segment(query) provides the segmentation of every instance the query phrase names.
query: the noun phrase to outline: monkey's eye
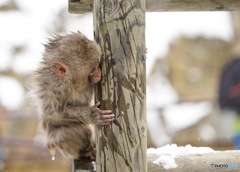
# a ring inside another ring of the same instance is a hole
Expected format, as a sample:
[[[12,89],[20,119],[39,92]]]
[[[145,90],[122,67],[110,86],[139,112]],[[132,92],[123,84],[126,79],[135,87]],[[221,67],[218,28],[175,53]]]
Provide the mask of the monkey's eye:
[[[96,60],[94,63],[94,65],[100,65],[100,60]]]

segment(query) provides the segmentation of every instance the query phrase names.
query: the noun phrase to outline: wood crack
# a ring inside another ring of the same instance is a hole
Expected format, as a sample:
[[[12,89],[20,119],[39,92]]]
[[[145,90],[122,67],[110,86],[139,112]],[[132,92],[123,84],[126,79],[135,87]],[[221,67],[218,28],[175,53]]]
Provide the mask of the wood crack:
[[[211,0],[209,1],[215,5],[217,10],[223,10],[224,9],[224,5],[216,0]]]

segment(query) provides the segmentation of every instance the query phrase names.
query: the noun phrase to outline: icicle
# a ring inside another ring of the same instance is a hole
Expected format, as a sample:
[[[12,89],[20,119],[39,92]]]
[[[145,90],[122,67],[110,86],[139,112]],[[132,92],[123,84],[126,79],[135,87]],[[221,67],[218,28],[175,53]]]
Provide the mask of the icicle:
[[[52,155],[52,160],[55,160],[55,157],[56,156]]]
[[[52,155],[52,160],[55,160],[55,148],[51,147],[49,150],[51,155]]]

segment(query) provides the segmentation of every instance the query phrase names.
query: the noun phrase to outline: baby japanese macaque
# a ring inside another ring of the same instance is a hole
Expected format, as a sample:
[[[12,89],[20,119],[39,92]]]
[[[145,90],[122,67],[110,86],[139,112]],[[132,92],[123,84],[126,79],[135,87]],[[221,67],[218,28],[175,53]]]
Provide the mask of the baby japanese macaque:
[[[57,35],[50,39],[48,43],[43,46],[45,46],[45,50],[43,54],[43,60],[38,68],[33,75],[33,80],[32,84],[33,92],[36,101],[36,105],[39,111],[41,117],[40,122],[43,129],[46,133],[47,141],[47,146],[53,157],[56,149],[68,157],[75,159],[82,157],[88,157],[93,159],[95,156],[95,144],[94,125],[107,125],[114,121],[115,116],[111,110],[103,110],[99,109],[100,102],[94,103],[94,86],[101,78],[101,72],[99,67],[101,54],[101,49],[95,42],[87,39],[81,32],[68,34],[63,36]]]

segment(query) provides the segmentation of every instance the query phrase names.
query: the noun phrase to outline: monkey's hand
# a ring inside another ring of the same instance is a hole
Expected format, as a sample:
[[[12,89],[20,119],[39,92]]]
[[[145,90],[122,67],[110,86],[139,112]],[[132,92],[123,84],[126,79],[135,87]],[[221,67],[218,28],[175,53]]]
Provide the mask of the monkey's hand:
[[[108,125],[113,121],[115,120],[115,116],[111,110],[102,110],[98,108],[100,104],[100,102],[98,102],[93,106],[91,107],[92,111],[93,123],[97,125]]]

